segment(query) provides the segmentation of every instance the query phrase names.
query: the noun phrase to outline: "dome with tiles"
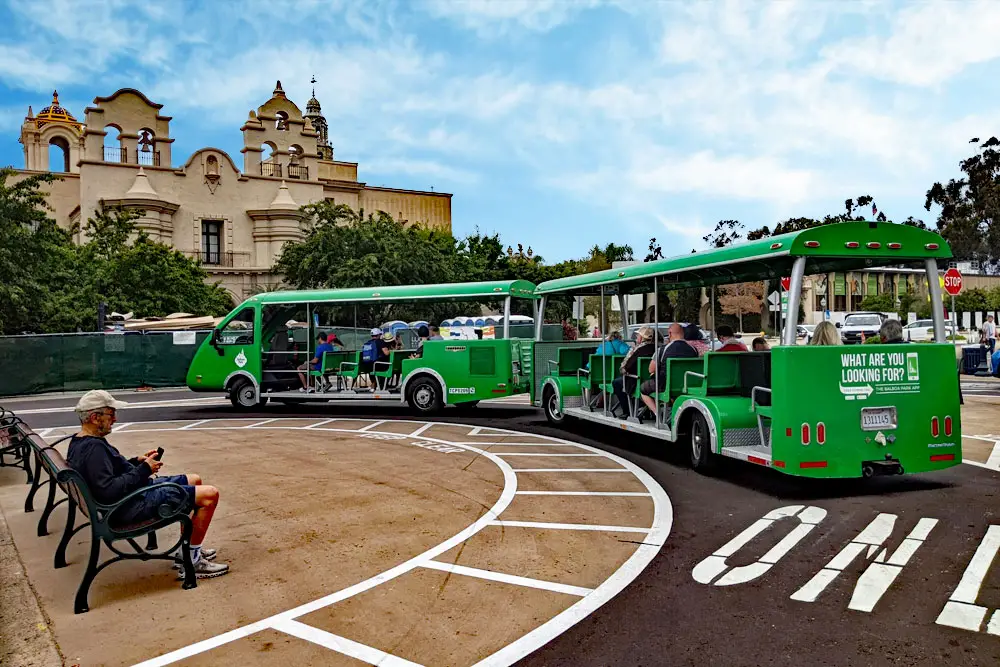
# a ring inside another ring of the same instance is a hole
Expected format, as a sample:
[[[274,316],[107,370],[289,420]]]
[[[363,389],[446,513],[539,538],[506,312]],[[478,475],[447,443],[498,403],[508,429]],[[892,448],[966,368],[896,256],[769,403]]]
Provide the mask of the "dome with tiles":
[[[39,127],[48,122],[64,122],[79,125],[79,123],[71,113],[59,105],[58,92],[54,90],[52,104],[42,109],[35,118],[36,122]]]

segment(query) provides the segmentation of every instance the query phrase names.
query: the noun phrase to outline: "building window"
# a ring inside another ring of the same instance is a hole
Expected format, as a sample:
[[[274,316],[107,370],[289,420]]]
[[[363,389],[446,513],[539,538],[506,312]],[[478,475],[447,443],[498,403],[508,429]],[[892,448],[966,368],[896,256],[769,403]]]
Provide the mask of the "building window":
[[[202,220],[202,263],[216,265],[221,264],[221,241],[222,221],[214,220]]]

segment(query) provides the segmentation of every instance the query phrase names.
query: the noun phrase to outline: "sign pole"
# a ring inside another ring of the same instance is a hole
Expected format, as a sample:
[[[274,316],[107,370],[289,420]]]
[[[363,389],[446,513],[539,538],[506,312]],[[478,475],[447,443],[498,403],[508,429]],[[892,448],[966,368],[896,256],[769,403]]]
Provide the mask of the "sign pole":
[[[952,343],[957,339],[957,314],[955,310],[955,297],[953,294],[951,297],[951,307],[952,329]]]

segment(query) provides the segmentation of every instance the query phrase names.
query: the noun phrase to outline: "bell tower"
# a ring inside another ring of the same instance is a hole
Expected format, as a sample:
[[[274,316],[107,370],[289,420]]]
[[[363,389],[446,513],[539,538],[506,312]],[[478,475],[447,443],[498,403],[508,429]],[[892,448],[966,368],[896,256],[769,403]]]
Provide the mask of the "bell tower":
[[[35,117],[30,106],[22,126],[19,141],[24,147],[25,169],[37,171],[57,171],[73,173],[79,173],[78,162],[82,156],[84,143],[83,134],[84,126],[67,110],[60,105],[57,91],[53,91],[52,104],[45,107]],[[62,153],[61,164],[50,164],[49,153],[50,144],[56,146]]]
[[[317,152],[320,159],[327,160],[333,160],[333,150],[328,141],[328,125],[326,120],[322,113],[320,102],[316,99],[315,92],[315,86],[316,80],[313,75],[311,82],[313,84],[312,97],[308,100],[304,117],[309,119],[314,129],[318,132],[319,136],[317,140]]]

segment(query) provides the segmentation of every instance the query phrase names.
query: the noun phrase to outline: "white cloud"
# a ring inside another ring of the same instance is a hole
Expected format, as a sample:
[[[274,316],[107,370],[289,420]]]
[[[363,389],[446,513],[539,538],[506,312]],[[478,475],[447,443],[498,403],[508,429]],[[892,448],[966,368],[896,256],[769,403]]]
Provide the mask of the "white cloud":
[[[601,0],[428,0],[419,6],[435,18],[445,18],[456,22],[464,28],[475,30],[483,37],[496,36],[506,32],[508,27],[515,24],[520,27],[540,32],[547,32],[564,23],[575,14],[597,6]]]
[[[977,2],[927,2],[905,6],[899,13],[889,17],[890,33],[888,38],[872,35],[849,39],[823,49],[827,67],[833,70],[862,75],[913,86],[934,86],[943,83],[969,66],[1000,59],[1000,5],[992,0]]]
[[[363,181],[372,179],[364,174],[417,176],[438,179],[443,183],[469,185],[478,181],[478,176],[474,173],[446,165],[436,161],[404,158],[381,158],[375,157],[364,162],[359,169],[359,178]],[[425,187],[429,188],[435,184],[431,182]],[[441,186],[436,186],[435,190],[442,191]]]

